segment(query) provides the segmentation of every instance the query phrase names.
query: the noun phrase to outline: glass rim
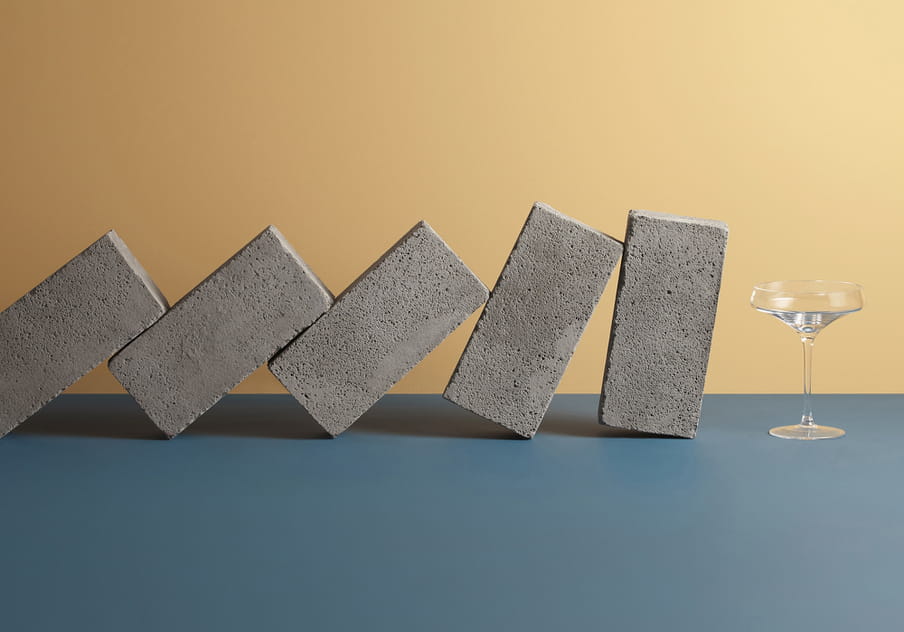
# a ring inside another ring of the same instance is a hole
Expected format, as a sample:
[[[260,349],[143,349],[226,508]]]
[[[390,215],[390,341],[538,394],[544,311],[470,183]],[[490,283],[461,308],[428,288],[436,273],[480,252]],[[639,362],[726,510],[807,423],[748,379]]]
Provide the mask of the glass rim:
[[[802,294],[820,294],[849,291],[856,289],[862,291],[863,285],[855,282],[820,279],[789,279],[785,280],[776,280],[759,282],[753,285],[753,290],[759,292],[780,293],[790,291],[786,288],[776,287],[769,287],[781,284],[825,284],[826,287],[822,288],[814,287],[813,289],[801,291],[795,289],[795,293]]]

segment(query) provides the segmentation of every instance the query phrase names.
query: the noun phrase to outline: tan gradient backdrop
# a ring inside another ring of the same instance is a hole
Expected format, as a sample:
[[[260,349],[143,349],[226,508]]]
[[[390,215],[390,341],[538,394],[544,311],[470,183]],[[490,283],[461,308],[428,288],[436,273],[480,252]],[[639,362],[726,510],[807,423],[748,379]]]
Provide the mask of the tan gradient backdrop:
[[[117,229],[173,302],[270,222],[279,227],[332,290],[339,292],[418,219],[426,218],[487,284],[492,285],[535,198],[615,236],[622,238],[627,208],[642,208],[726,220],[732,232],[707,387],[708,392],[792,392],[798,390],[798,345],[790,329],[747,308],[750,284],[763,279],[829,277],[861,281],[868,290],[868,309],[829,328],[817,345],[815,384],[817,391],[880,392],[902,390],[901,282],[904,230],[904,3],[861,1],[470,2],[78,1],[0,0],[0,307],[5,307],[112,226]],[[563,392],[599,391],[615,284],[607,290],[560,387]],[[441,392],[473,325],[473,317],[395,389],[404,392]],[[79,391],[120,390],[103,367],[75,385]],[[261,370],[239,388],[243,391],[281,391],[275,380]]]

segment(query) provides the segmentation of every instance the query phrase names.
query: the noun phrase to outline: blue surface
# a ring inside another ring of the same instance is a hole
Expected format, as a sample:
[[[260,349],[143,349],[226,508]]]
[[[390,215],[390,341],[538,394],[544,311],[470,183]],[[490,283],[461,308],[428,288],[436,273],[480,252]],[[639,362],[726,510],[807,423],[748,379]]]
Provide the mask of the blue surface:
[[[697,440],[630,437],[595,424],[596,396],[558,395],[535,440],[520,440],[434,396],[391,396],[337,440],[325,439],[289,396],[230,396],[176,440],[159,440],[128,396],[64,396],[0,442],[3,544],[0,550],[0,630],[36,630],[419,630],[670,630],[898,630],[903,619],[904,519],[900,490],[904,477],[904,395],[817,396],[817,420],[848,429],[844,439],[809,443],[770,438],[767,428],[796,420],[799,401],[795,396],[708,396]]]

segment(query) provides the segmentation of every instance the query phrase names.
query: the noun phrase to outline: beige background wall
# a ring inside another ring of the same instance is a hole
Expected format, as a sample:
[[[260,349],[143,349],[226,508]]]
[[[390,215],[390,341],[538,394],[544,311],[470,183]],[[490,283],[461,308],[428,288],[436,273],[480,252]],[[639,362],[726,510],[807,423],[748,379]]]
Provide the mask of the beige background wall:
[[[798,389],[798,348],[791,331],[746,306],[751,283],[763,279],[829,277],[861,281],[868,290],[867,309],[829,328],[817,345],[816,390],[858,392],[900,391],[904,385],[900,328],[904,182],[904,4],[894,1],[587,1],[370,2],[0,0],[0,307],[5,307],[110,227],[117,229],[173,302],[270,222],[278,226],[331,289],[338,292],[418,219],[425,217],[489,286],[494,282],[531,204],[537,198],[620,239],[629,207],[724,219],[732,232],[707,388],[708,392],[792,392]],[[611,283],[561,385],[563,393],[599,390],[614,291]],[[396,387],[401,392],[441,391],[472,328],[474,317]],[[74,387],[82,391],[120,390],[103,368]],[[279,391],[276,381],[260,370],[240,390]]]

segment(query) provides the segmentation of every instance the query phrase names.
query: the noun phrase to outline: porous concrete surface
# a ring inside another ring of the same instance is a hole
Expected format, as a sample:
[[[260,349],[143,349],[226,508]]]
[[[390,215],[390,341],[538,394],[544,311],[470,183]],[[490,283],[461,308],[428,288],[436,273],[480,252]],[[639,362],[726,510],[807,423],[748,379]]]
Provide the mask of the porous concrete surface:
[[[536,433],[577,344],[622,253],[622,243],[539,202],[534,205],[494,288],[444,394],[447,399],[528,439]]]
[[[724,222],[643,211],[630,211],[600,403],[600,422],[610,426],[670,436],[693,438],[697,431],[729,229]]]
[[[169,437],[177,435],[326,311],[332,303],[333,296],[275,228],[271,225],[180,300],[159,321],[110,359],[108,367],[154,423]]]
[[[0,437],[6,434],[156,321],[168,308],[167,301],[115,231],[110,231],[71,260],[0,314]]]
[[[487,299],[487,289],[426,222],[420,222],[342,293],[327,313],[271,360],[269,369],[326,431],[335,436],[347,429]]]

